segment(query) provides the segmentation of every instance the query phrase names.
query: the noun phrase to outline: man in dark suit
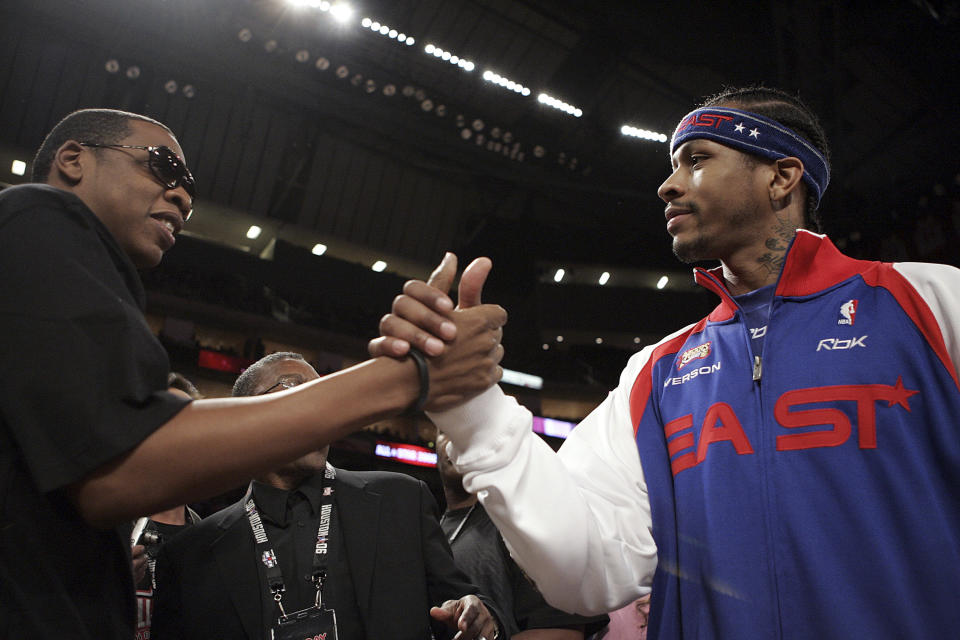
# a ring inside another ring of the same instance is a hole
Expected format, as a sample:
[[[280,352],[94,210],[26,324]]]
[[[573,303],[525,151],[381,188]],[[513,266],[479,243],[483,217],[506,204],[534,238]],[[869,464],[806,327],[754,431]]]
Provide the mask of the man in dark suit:
[[[425,639],[459,633],[459,640],[493,640],[500,636],[498,621],[457,567],[438,523],[436,503],[424,483],[403,474],[380,472],[354,472],[336,469],[326,463],[328,447],[255,479],[243,499],[210,517],[162,547],[157,564],[158,595],[153,620],[153,638],[246,638],[258,640],[281,630],[277,620],[285,613],[314,609],[318,625],[329,624],[329,619],[315,610],[334,610],[338,640]],[[235,383],[234,396],[252,396],[281,392],[320,376],[297,354],[286,352],[265,357],[245,371]],[[315,637],[328,628],[320,626],[298,637]]]

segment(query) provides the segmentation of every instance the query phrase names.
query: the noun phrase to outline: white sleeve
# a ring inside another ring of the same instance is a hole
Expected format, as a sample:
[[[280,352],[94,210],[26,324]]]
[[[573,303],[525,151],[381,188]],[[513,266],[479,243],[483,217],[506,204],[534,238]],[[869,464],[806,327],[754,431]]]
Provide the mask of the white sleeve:
[[[895,263],[894,267],[916,290],[924,300],[933,314],[940,328],[947,351],[952,360],[955,375],[960,379],[960,269],[947,265],[927,263]]]
[[[652,537],[650,507],[630,417],[629,396],[635,379],[652,351],[651,346],[631,359],[616,390],[576,428],[557,454],[532,431],[531,413],[496,386],[457,408],[429,416],[451,440],[448,451],[455,465],[464,475],[464,487],[479,498],[506,541],[512,555],[532,579],[551,605],[567,611],[589,615],[609,612],[649,592],[656,565],[656,547]]]

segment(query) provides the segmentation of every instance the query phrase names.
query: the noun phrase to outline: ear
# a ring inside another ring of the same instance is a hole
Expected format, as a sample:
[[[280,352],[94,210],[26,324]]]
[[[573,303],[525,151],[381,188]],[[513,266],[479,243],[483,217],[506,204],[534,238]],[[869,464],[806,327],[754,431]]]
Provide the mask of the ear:
[[[58,148],[54,155],[53,161],[48,181],[61,183],[68,186],[76,186],[82,180],[85,166],[88,162],[84,153],[84,147],[74,140],[69,140]]]
[[[774,161],[773,166],[773,174],[769,186],[769,194],[771,201],[778,202],[783,201],[796,192],[801,184],[804,170],[802,162],[797,157],[787,157]]]

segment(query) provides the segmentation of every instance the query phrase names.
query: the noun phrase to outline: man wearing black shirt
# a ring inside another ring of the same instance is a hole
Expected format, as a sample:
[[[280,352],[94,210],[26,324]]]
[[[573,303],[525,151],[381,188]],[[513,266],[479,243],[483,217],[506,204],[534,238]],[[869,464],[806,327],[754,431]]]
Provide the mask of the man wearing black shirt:
[[[156,583],[155,578],[155,563],[161,545],[186,528],[200,522],[200,516],[187,505],[179,505],[172,508],[142,519],[144,525],[141,533],[135,539],[131,538],[131,542],[135,543],[131,551],[133,560],[132,564],[137,602],[136,631],[135,640],[149,640]],[[199,399],[203,397],[193,384],[182,375],[176,372],[171,372],[168,376],[168,391],[176,395],[192,399]],[[134,533],[138,531],[139,527],[134,526]],[[142,523],[140,518],[135,525]]]
[[[436,439],[437,466],[444,490],[447,507],[440,524],[451,547],[457,566],[505,612],[505,623],[514,640],[580,640],[603,627],[608,621],[607,616],[586,617],[567,613],[551,607],[511,557],[498,531],[475,495],[471,495],[463,488],[462,477],[446,454],[447,437],[439,432]]]
[[[292,391],[258,399],[184,400],[165,391],[169,360],[143,318],[144,292],[136,269],[156,266],[191,213],[195,188],[176,137],[163,124],[142,116],[110,110],[85,110],[69,115],[48,134],[33,163],[33,183],[0,191],[0,370],[0,638],[130,638],[134,635],[135,608],[128,540],[113,528],[141,516],[214,495],[320,447],[364,425],[404,411],[424,394],[424,406],[456,405],[499,378],[500,338],[505,312],[487,304],[485,312],[455,311],[449,322],[437,321],[434,328],[458,336],[459,356],[428,360],[428,385],[422,386],[417,359],[377,358]],[[477,300],[491,263],[482,259],[461,277],[461,300]],[[448,282],[455,275],[455,258],[447,256],[439,269]],[[425,335],[419,346],[429,355],[441,352],[439,342]],[[480,375],[459,375],[466,367]]]
[[[245,497],[162,546],[157,564],[158,593],[153,624],[153,639],[268,638],[282,614],[314,608],[318,589],[312,579],[314,570],[322,573],[321,607],[335,611],[338,640],[428,639],[432,630],[439,638],[445,627],[460,632],[463,640],[500,637],[497,621],[476,594],[476,588],[458,571],[438,525],[435,501],[424,483],[397,473],[345,471],[326,464],[328,446],[253,480]],[[283,352],[267,355],[238,378],[233,395],[267,395],[317,379],[319,374],[297,354]],[[278,574],[283,587],[277,604],[274,585]],[[297,637],[315,637],[319,631],[312,630]],[[323,539],[323,551],[318,553],[318,537]],[[261,541],[254,534],[262,524]]]

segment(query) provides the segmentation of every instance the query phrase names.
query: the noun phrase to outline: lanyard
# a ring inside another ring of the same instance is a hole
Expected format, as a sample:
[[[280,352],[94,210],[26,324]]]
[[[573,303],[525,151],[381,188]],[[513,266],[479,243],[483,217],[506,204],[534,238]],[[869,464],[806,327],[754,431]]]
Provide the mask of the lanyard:
[[[312,565],[311,581],[317,589],[315,604],[318,609],[322,603],[322,591],[327,575],[327,571],[330,529],[334,506],[332,481],[335,477],[335,469],[328,464],[324,471],[322,495],[320,502],[320,518]],[[254,539],[257,557],[266,569],[267,584],[273,599],[277,604],[282,615],[286,616],[281,602],[285,588],[283,578],[276,555],[270,544],[258,510],[252,496],[249,492],[245,505],[245,511]]]

